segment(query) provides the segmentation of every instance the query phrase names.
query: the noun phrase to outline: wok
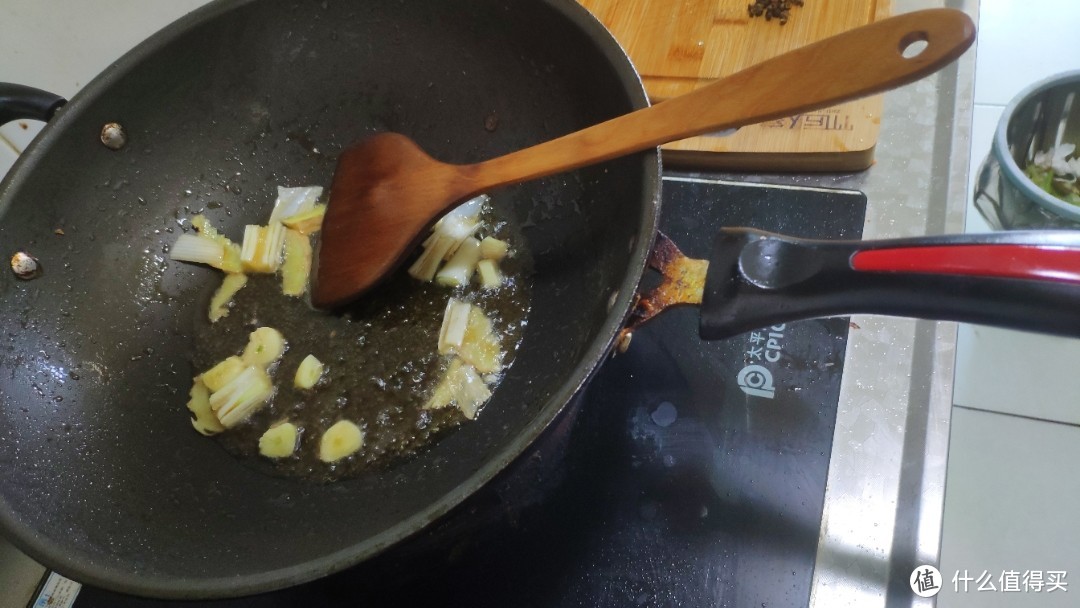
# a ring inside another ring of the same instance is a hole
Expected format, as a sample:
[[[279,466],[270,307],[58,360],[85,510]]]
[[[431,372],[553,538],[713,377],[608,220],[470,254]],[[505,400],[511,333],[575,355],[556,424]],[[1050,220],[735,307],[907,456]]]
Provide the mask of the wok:
[[[212,3],[168,27],[118,61],[60,110],[0,185],[0,243],[7,256],[24,249],[42,262],[43,275],[29,282],[0,271],[0,337],[0,527],[23,552],[76,580],[136,595],[194,598],[249,594],[316,578],[374,555],[442,515],[506,465],[544,429],[603,357],[629,305],[651,241],[658,211],[660,162],[655,151],[495,193],[494,204],[521,225],[535,260],[533,313],[516,366],[530,373],[509,373],[482,420],[463,426],[420,457],[380,473],[325,486],[258,474],[188,427],[185,400],[190,383],[193,321],[202,315],[216,272],[170,262],[162,251],[180,232],[178,221],[202,209],[230,235],[240,234],[245,223],[263,222],[278,185],[329,185],[340,149],[379,130],[405,132],[440,157],[462,163],[502,154],[648,105],[638,78],[619,46],[585,10],[571,1],[382,2],[269,0]],[[121,123],[128,143],[114,152],[99,141],[103,124]],[[576,302],[575,315],[562,312],[567,298]]]
[[[192,374],[191,328],[216,280],[213,272],[170,263],[162,249],[176,237],[180,219],[202,209],[230,235],[263,218],[276,185],[329,184],[338,151],[374,131],[405,132],[441,160],[471,162],[509,152],[647,105],[639,79],[620,48],[591,16],[570,0],[383,3],[379,2],[242,0],[210,4],[168,27],[114,64],[58,112],[0,185],[0,242],[6,253],[23,249],[40,259],[45,272],[30,282],[0,272],[2,356],[0,370],[0,528],[26,553],[76,580],[132,594],[192,598],[240,595],[293,585],[362,561],[430,524],[504,468],[542,432],[605,357],[622,326],[649,256],[658,214],[660,161],[656,150],[495,192],[495,204],[519,224],[534,258],[533,308],[518,358],[481,417],[448,436],[416,458],[384,471],[325,486],[258,474],[187,428],[186,393]],[[1054,295],[1035,317],[1078,322],[1060,303],[1077,300],[1075,285],[1021,280],[1026,301],[1009,309],[1033,310],[1029,287]],[[987,298],[989,281],[972,279],[964,304],[941,314],[957,318]],[[57,100],[13,91],[30,106],[16,115],[49,115]],[[113,151],[99,141],[103,124],[122,124],[127,144]],[[988,319],[1023,325],[1032,315],[1008,314]],[[817,306],[798,314],[833,314],[836,307]],[[945,292],[960,283],[944,280]]]

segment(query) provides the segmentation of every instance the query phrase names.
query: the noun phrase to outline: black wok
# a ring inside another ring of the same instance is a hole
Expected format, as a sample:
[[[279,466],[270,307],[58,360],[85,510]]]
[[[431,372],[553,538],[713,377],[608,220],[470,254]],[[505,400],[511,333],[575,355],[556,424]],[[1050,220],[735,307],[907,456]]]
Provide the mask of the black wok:
[[[495,201],[521,223],[536,264],[534,308],[517,367],[528,374],[509,373],[483,419],[452,434],[424,455],[386,472],[331,485],[303,483],[257,474],[187,427],[185,404],[191,369],[193,319],[201,314],[214,273],[168,262],[162,250],[180,230],[177,221],[202,207],[232,235],[264,215],[278,185],[329,184],[340,147],[380,130],[408,133],[437,156],[463,163],[497,155],[648,105],[639,80],[618,45],[586,11],[572,2],[218,2],[194,12],[129,53],[62,109],[0,185],[0,243],[7,255],[24,248],[40,260],[45,273],[31,282],[0,272],[3,349],[0,371],[0,527],[23,551],[76,580],[135,594],[174,597],[238,595],[298,583],[356,563],[428,524],[500,470],[552,420],[606,352],[627,309],[648,251],[658,211],[659,155],[651,152],[496,193]],[[102,125],[116,121],[126,129],[128,144],[115,152],[98,141]],[[563,310],[567,297],[576,302],[574,315]]]
[[[128,593],[191,598],[247,594],[306,581],[364,560],[426,526],[481,486],[525,449],[558,414],[609,350],[634,299],[654,235],[659,202],[659,158],[656,150],[497,192],[494,202],[519,223],[535,260],[533,309],[519,356],[480,419],[451,434],[424,454],[389,470],[325,486],[259,475],[187,427],[186,393],[191,377],[191,328],[215,282],[213,272],[170,263],[162,251],[180,229],[178,220],[204,208],[230,235],[263,218],[277,185],[328,184],[341,147],[376,131],[407,133],[440,160],[463,163],[500,155],[647,105],[638,77],[617,44],[592,17],[571,0],[386,3],[243,1],[214,3],[177,22],[128,54],[61,109],[0,185],[0,244],[6,254],[23,248],[43,262],[43,276],[28,282],[0,272],[2,351],[0,367],[0,527],[23,551],[74,579]],[[710,277],[709,299],[724,299],[734,284],[802,289],[795,280],[750,279]],[[121,123],[128,143],[115,152],[98,140],[103,124]],[[977,286],[941,315],[958,319],[987,293]],[[796,314],[834,314],[840,307],[816,297]],[[1077,294],[1058,282],[1050,310]],[[1015,313],[977,318],[1024,325]],[[830,286],[851,277],[825,272]],[[51,110],[42,98],[28,113]],[[876,309],[866,298],[845,305]],[[932,306],[921,306],[911,312],[935,314]],[[904,313],[902,305],[878,311]]]

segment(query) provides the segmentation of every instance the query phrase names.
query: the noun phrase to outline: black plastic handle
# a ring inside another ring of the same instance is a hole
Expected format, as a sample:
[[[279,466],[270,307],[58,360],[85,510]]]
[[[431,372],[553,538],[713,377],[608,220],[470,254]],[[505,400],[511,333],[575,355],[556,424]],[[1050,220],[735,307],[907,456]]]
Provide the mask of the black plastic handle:
[[[744,332],[799,319],[864,313],[968,322],[1059,335],[1080,336],[1080,232],[1052,231],[1012,232],[872,241],[821,241],[797,239],[750,229],[723,229],[716,240],[708,270],[701,311],[700,334],[703,339],[727,338]]]
[[[0,125],[19,119],[29,119],[47,121],[51,119],[57,110],[67,102],[63,97],[38,89],[22,85],[0,82]]]

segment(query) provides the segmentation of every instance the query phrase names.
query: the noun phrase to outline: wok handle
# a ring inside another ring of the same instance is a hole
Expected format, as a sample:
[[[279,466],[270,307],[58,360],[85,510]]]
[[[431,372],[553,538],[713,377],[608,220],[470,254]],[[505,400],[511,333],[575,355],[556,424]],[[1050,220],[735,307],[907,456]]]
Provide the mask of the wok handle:
[[[701,311],[700,332],[703,339],[718,339],[798,319],[864,313],[968,322],[1059,335],[1080,336],[1080,232],[1056,231],[1012,232],[872,241],[826,241],[797,239],[751,229],[724,229],[716,240],[707,273]]]
[[[57,110],[67,102],[65,98],[39,89],[17,84],[0,82],[0,125],[19,119],[30,119],[44,121],[50,120]]]

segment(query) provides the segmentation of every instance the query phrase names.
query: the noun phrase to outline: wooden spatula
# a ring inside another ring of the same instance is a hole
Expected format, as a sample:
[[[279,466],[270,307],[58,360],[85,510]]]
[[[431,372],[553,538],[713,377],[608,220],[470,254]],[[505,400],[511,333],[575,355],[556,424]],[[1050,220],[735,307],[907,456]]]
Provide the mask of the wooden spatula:
[[[472,165],[450,165],[431,158],[406,136],[393,133],[378,134],[344,151],[338,161],[322,230],[311,300],[316,307],[330,308],[353,300],[397,268],[419,241],[424,230],[459,202],[496,188],[581,167],[695,135],[761,122],[888,90],[924,77],[956,59],[974,42],[975,28],[968,15],[952,9],[931,9],[896,16],[802,47],[718,80],[696,91],[517,152]]]

